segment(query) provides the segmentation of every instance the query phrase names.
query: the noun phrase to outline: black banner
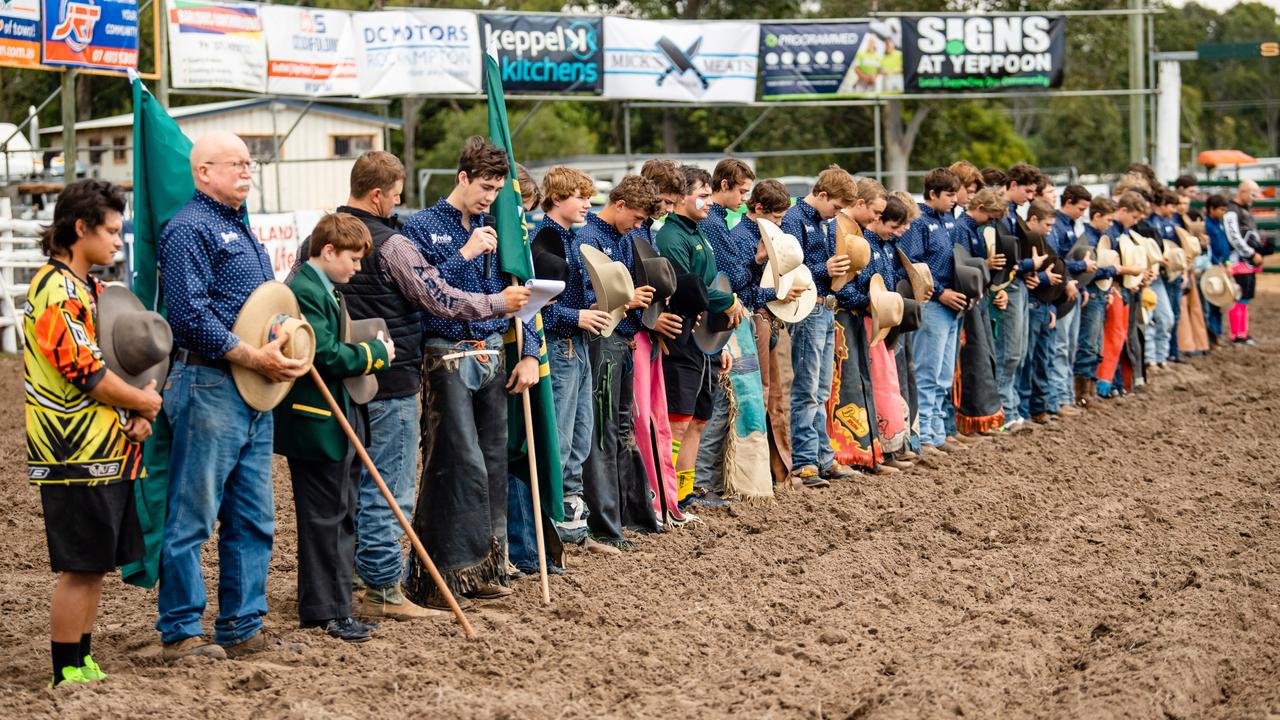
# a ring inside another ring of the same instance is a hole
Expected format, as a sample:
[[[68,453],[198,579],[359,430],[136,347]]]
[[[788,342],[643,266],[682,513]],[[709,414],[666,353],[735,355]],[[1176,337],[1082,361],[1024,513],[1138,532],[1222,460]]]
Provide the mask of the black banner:
[[[1054,88],[1062,85],[1065,60],[1065,19],[1061,16],[966,17],[955,16],[934,16],[917,18],[902,18],[905,87],[908,92],[959,91],[984,91],[1010,89]]]
[[[529,92],[582,92],[600,94],[603,88],[602,57],[603,36],[601,19],[597,17],[576,18],[551,15],[504,14],[482,14],[480,18],[485,45],[481,49],[496,54],[505,91],[510,93]]]

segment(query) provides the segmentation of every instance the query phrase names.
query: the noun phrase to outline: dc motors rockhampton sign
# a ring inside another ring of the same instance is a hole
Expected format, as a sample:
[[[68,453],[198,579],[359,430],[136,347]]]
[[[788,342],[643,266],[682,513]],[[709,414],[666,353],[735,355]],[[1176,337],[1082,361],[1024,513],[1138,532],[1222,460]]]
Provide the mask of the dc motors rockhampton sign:
[[[586,92],[599,94],[603,88],[602,55],[602,22],[600,17],[579,18],[555,15],[503,14],[485,14],[480,17],[485,40],[483,48],[497,57],[504,89],[508,92]]]
[[[1024,16],[986,17],[934,16],[902,19],[905,87],[907,91],[988,90],[1061,87],[1065,61],[1065,19],[1061,16]]]

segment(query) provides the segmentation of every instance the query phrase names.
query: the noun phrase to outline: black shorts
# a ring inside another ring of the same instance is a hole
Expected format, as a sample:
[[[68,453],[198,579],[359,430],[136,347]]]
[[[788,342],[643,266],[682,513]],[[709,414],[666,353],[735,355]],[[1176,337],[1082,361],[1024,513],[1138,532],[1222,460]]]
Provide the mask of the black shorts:
[[[109,573],[118,567],[140,559],[143,555],[144,545],[134,499],[134,481],[123,481],[99,486],[77,485],[44,485],[40,490],[52,571],[58,572]]]
[[[1251,300],[1255,297],[1256,289],[1256,274],[1251,273],[1233,274],[1233,278],[1241,290],[1241,300]]]
[[[691,333],[686,332],[679,339],[667,343],[668,354],[663,357],[663,374],[669,414],[691,416],[696,420],[705,422],[711,418],[713,409],[712,386],[713,373],[718,372],[718,367],[712,368],[713,358],[705,354],[693,341]]]

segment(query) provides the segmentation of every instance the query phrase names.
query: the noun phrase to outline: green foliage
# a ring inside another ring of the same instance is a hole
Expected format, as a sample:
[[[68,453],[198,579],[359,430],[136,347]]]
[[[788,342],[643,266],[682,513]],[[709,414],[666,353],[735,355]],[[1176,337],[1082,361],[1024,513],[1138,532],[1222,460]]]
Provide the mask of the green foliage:
[[[958,101],[937,105],[916,139],[911,166],[921,169],[947,165],[958,159],[966,159],[980,167],[994,166],[1004,168],[1023,160],[1036,160],[1027,142],[1016,134],[1006,111],[988,101]]]

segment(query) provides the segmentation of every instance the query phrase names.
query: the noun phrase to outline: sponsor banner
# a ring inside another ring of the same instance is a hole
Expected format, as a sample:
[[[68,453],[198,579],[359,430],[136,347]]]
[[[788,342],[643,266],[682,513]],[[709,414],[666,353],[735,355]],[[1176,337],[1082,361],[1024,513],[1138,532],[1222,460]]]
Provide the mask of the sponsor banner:
[[[911,91],[965,91],[1061,87],[1065,61],[1065,17],[1059,16],[962,17],[957,16],[903,18],[906,88]]]
[[[262,93],[266,91],[266,46],[259,6],[251,3],[217,2],[202,0],[175,0],[168,6],[169,62],[173,87],[181,88],[230,88]]]
[[[40,0],[0,0],[0,66],[7,66],[23,68],[36,68],[40,66],[41,56]]]
[[[479,93],[481,89],[481,43],[476,14],[458,10],[416,9],[360,13],[353,14],[357,41],[357,69],[360,97],[467,93]]]
[[[127,68],[136,68],[138,55],[138,8],[136,0],[44,0],[44,14],[42,51],[44,64],[55,66],[71,66],[122,71]]]
[[[829,24],[769,24],[761,26],[762,97],[766,99],[791,99],[849,97],[900,92],[903,86],[900,24],[896,18],[869,22]]]
[[[750,102],[755,100],[759,47],[759,24],[752,22],[728,21],[695,22],[683,21],[648,21],[606,16],[605,23],[604,96],[613,98],[688,101]]]
[[[342,11],[279,5],[265,5],[260,8],[266,38],[268,57],[267,75],[268,89],[271,93],[302,95],[356,95],[358,88],[355,63],[355,39],[350,14]]]
[[[294,212],[271,214],[258,214],[250,216],[250,226],[258,240],[264,247],[272,263],[276,280],[283,282],[288,275],[297,254],[300,238],[298,234]]]
[[[484,35],[483,49],[497,58],[504,92],[586,92],[598,94],[603,90],[602,55],[603,31],[601,17],[578,18],[550,15],[504,14],[486,14],[481,16],[481,25]]]

